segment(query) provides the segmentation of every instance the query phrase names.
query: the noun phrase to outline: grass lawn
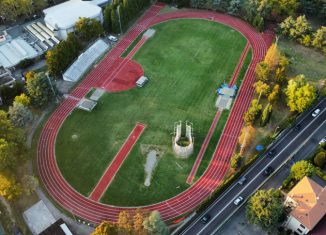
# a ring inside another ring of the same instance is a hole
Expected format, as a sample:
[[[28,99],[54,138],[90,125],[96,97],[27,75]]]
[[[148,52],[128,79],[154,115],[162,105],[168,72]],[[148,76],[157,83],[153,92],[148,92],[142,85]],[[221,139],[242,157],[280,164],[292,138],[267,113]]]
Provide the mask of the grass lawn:
[[[326,68],[326,57],[322,53],[310,48],[305,47],[295,42],[285,39],[281,39],[278,44],[281,51],[289,58],[290,62],[288,74],[290,78],[299,74],[304,74],[306,77],[312,84],[317,85],[321,80],[325,80]]]
[[[101,200],[104,203],[127,206],[142,205],[153,203],[172,197],[187,188],[186,180],[215,114],[216,85],[224,81],[229,81],[247,41],[237,32],[225,26],[209,21],[188,19],[170,21],[155,26],[156,34],[146,42],[134,58],[143,66],[146,75],[151,80],[144,88],[115,93],[106,93],[100,100],[97,107],[90,113],[79,110],[75,110],[66,120],[59,133],[56,143],[56,153],[58,165],[65,179],[78,191],[85,195],[89,195],[110,162],[114,157],[137,122],[146,123],[146,128],[124,162],[108,189]],[[172,152],[171,136],[174,122],[188,120],[193,123],[195,138],[195,153],[187,160],[182,160],[175,158]],[[146,158],[140,151],[142,144],[149,145],[159,145],[166,151],[159,162],[152,179],[152,184],[148,188],[144,186],[144,165]],[[222,117],[214,134],[212,143],[209,147],[200,168],[201,174],[207,166],[227,117],[228,111]],[[77,135],[77,139],[71,139],[72,135]]]

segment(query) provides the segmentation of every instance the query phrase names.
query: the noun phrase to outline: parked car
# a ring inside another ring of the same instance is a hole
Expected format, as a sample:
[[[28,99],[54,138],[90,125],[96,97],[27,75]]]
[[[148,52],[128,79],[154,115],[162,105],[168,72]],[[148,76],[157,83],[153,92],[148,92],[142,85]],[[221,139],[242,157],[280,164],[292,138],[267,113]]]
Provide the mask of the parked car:
[[[111,41],[116,42],[118,41],[118,38],[112,35],[111,35],[107,38]]]
[[[276,152],[275,149],[273,149],[271,150],[267,153],[268,158],[269,157],[273,157],[274,156]]]
[[[319,143],[321,145],[326,142],[326,137],[322,139]]]
[[[271,166],[269,166],[264,170],[263,175],[265,176],[269,176],[274,170]]]
[[[243,197],[239,196],[235,199],[234,203],[235,205],[239,205],[243,200]]]
[[[321,110],[320,109],[316,109],[312,114],[313,117],[315,117],[319,114]]]
[[[205,224],[210,220],[211,216],[209,214],[205,214],[201,219],[201,221],[204,225]]]
[[[246,181],[247,179],[244,175],[238,182],[239,185],[243,185]]]

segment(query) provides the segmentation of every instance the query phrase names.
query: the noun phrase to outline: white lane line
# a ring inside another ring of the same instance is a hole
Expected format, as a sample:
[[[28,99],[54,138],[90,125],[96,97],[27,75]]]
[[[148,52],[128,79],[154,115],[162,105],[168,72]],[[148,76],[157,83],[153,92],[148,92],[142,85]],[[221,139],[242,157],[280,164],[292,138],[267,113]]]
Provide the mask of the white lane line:
[[[259,177],[265,168],[263,168],[252,180],[247,183],[246,187],[245,187],[239,192],[237,196],[236,196],[225,206],[221,209],[219,213],[218,213],[213,217],[209,223],[207,223],[205,227],[200,230],[198,234],[201,234],[207,226],[208,226],[222,213],[224,209],[230,205],[238,196],[239,195],[255,180]],[[287,149],[287,147],[293,143],[300,135],[298,135],[293,139],[273,158],[265,167],[266,167],[272,164],[283,151]],[[302,131],[302,132],[305,130],[317,120],[318,119],[315,119],[307,125]],[[326,109],[325,109],[319,114],[322,115],[325,111]],[[325,119],[323,123],[326,122],[326,120]]]

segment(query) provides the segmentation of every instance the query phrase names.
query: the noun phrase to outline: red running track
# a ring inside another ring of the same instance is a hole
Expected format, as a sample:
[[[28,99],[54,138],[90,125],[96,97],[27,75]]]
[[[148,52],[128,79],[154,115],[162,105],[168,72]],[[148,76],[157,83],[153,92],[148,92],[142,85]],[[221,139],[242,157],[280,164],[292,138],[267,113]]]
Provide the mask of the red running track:
[[[248,24],[236,18],[223,14],[212,12],[196,10],[186,10],[173,12],[157,15],[162,6],[161,4],[152,6],[141,18],[136,24],[98,66],[74,89],[70,95],[81,99],[88,92],[91,87],[102,85],[102,74],[106,74],[110,73],[112,64],[138,35],[147,28],[158,23],[174,19],[183,18],[188,18],[209,19],[229,26],[242,33],[247,38],[253,51],[253,58],[250,64],[241,87],[240,88],[222,135],[209,165],[203,174],[191,187],[172,198],[158,203],[142,207],[145,210],[159,210],[163,219],[167,220],[175,218],[182,214],[192,211],[212,193],[220,184],[229,168],[229,162],[237,142],[237,137],[240,133],[243,122],[242,117],[249,105],[254,92],[252,85],[254,82],[255,76],[254,71],[256,64],[262,60],[266,52],[267,45],[260,34]],[[37,163],[38,168],[41,179],[46,189],[56,202],[69,211],[85,220],[98,223],[104,220],[116,221],[118,214],[121,210],[134,211],[136,207],[118,207],[99,203],[88,198],[75,191],[65,180],[59,171],[55,158],[55,141],[60,128],[66,118],[74,109],[78,101],[70,98],[68,98],[54,111],[45,124],[40,136],[38,144]]]
[[[210,128],[205,138],[197,157],[196,160],[186,181],[187,184],[192,184],[197,171],[200,164],[205,153],[211,138],[214,132],[222,112],[221,110],[218,110],[216,113]]]
[[[145,125],[141,124],[142,123],[137,123],[136,125],[115,157],[102,176],[98,183],[93,190],[89,197],[91,199],[98,202],[114,178],[115,175],[134,145],[137,141],[145,128]]]
[[[208,133],[206,136],[199,153],[194,164],[190,173],[185,183],[192,184],[200,164],[207,148],[211,138],[214,132],[222,112],[222,110],[218,110],[215,116]],[[245,47],[240,58],[229,84],[229,87],[232,87],[235,83],[238,77],[239,72],[242,67],[244,60],[250,47],[249,43],[247,42]]]

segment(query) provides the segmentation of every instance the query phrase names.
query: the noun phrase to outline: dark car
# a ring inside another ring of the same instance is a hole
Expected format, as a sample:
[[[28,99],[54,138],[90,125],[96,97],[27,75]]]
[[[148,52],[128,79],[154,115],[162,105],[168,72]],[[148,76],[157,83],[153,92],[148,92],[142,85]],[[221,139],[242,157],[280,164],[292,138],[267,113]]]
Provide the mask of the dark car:
[[[265,176],[269,176],[274,170],[271,166],[269,166],[264,170],[263,175]]]
[[[276,152],[274,148],[273,150],[270,150],[267,154],[268,157],[273,157],[274,156]]]
[[[295,131],[299,131],[301,129],[301,125],[299,124],[295,126],[294,129]]]
[[[244,175],[238,182],[239,185],[243,185],[247,180],[247,179]]]
[[[211,216],[209,214],[205,214],[201,219],[201,221],[204,225],[205,224],[210,220]]]

